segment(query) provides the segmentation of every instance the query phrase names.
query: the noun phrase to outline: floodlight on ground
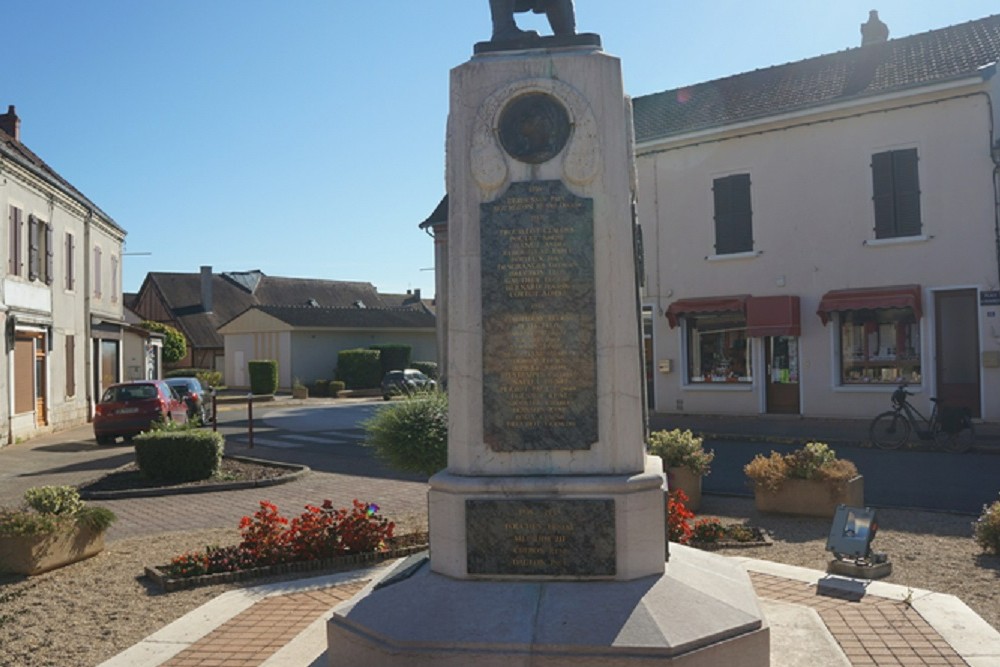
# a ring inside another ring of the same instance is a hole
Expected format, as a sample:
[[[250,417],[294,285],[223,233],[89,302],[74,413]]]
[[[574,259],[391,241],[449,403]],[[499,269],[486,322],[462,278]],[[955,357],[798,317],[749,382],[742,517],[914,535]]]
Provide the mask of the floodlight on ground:
[[[853,507],[841,504],[837,507],[826,546],[826,550],[832,552],[834,557],[827,571],[833,573],[862,578],[871,579],[887,576],[892,570],[885,553],[872,552],[871,546],[878,529],[876,509]]]

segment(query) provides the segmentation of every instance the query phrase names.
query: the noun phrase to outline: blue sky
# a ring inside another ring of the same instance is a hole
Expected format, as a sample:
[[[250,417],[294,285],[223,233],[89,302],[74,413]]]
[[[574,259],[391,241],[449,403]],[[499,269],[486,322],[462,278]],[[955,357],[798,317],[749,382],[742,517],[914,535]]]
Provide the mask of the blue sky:
[[[444,149],[449,70],[471,58],[473,44],[490,36],[488,0],[283,0],[2,0],[0,7],[5,36],[4,61],[0,71],[0,112],[12,103],[21,117],[21,140],[127,230],[124,289],[136,292],[148,271],[196,272],[204,264],[218,272],[260,269],[269,275],[367,281],[388,293],[420,288],[425,296],[434,295],[432,240],[417,228],[444,194]],[[578,30],[601,33],[605,51],[621,58],[627,93],[636,96],[859,46],[859,27],[874,7],[895,38],[984,17],[1000,10],[986,0],[900,0],[823,2],[792,0],[678,2],[674,0],[576,0]],[[548,30],[540,16],[520,15],[521,26]]]

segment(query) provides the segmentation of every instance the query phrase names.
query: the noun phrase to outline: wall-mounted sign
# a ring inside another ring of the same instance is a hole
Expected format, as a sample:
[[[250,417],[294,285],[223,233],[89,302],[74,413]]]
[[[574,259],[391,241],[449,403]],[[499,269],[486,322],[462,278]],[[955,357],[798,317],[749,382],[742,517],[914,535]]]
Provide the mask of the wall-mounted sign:
[[[1000,305],[1000,290],[993,290],[989,291],[982,291],[979,293],[980,297],[980,306],[985,306]]]

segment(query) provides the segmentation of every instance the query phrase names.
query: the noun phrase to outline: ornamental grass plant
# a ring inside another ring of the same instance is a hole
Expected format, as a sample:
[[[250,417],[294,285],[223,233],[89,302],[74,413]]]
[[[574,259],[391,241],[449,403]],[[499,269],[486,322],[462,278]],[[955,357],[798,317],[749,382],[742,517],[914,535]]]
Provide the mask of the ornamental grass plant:
[[[23,507],[13,509],[0,509],[0,537],[43,535],[71,529],[77,525],[86,526],[97,531],[104,531],[117,519],[113,512],[105,508],[86,505],[75,488],[68,486],[44,486],[30,488],[25,494]]]
[[[378,457],[397,470],[422,474],[429,476],[447,467],[448,403],[447,395],[439,390],[405,397],[380,408],[375,415],[363,424],[366,432],[365,444],[372,447]]]
[[[775,493],[790,479],[818,480],[827,484],[834,493],[842,491],[850,480],[858,476],[858,469],[852,461],[836,458],[836,452],[823,442],[809,442],[802,448],[784,455],[774,451],[767,456],[759,454],[744,466],[744,472],[753,482],[756,488]]]
[[[1000,556],[1000,499],[987,506],[983,506],[983,512],[973,525],[975,541],[985,552]]]
[[[664,467],[681,467],[686,468],[696,475],[703,476],[710,474],[710,465],[714,458],[714,451],[703,449],[703,438],[694,434],[689,430],[674,429],[657,431],[650,433],[648,450],[651,455],[662,457]]]

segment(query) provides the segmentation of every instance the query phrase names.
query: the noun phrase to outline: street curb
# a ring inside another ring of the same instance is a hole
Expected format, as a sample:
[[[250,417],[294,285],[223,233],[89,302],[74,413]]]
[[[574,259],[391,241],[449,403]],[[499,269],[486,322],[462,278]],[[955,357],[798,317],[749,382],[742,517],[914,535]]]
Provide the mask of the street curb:
[[[81,492],[80,497],[85,500],[107,500],[193,494],[267,487],[288,483],[299,479],[312,471],[308,466],[276,462],[244,456],[228,455],[224,458],[291,470],[289,474],[278,477],[256,480],[224,482],[194,486],[176,486],[147,489],[128,489],[124,490]]]

